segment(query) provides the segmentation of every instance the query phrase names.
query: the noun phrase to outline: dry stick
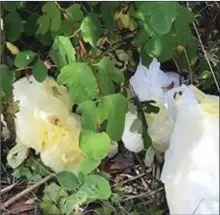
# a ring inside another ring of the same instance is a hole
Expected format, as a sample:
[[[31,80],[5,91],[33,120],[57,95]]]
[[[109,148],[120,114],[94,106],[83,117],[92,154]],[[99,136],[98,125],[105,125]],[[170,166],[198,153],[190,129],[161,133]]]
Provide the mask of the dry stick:
[[[191,68],[189,59],[187,53],[186,49],[185,48],[184,46],[183,48],[184,54],[187,62],[188,68],[191,76],[190,80],[191,78],[191,83],[192,85],[194,81],[193,80],[193,73]]]
[[[0,194],[2,195],[8,192],[12,189],[17,185],[17,183],[13,183],[13,184],[2,189],[1,188]]]
[[[124,202],[130,200],[134,200],[132,199],[147,197],[153,195],[165,189],[162,187],[161,187],[156,190],[150,192],[144,193],[139,194],[134,196],[129,197],[121,201]]]
[[[10,199],[4,203],[3,204],[3,208],[6,208],[12,204],[19,199],[31,192],[38,187],[54,177],[56,175],[50,175],[46,177],[39,181],[35,184],[27,188]]]
[[[123,185],[138,179],[144,176],[146,174],[144,173],[138,175],[123,181],[119,183],[117,183]],[[115,187],[118,185],[116,184],[114,185],[112,186]]]
[[[177,62],[175,58],[173,56],[172,59],[173,60],[179,74],[180,75],[179,80],[179,84],[181,87],[182,83],[182,80],[181,71]]]
[[[212,68],[211,64],[207,55],[207,53],[205,49],[202,41],[197,28],[195,24],[195,22],[193,22],[193,26],[196,33],[201,46],[203,52],[205,57],[208,64],[213,77],[218,91],[220,94],[220,88],[216,77]],[[189,9],[189,4],[187,1],[187,5]]]

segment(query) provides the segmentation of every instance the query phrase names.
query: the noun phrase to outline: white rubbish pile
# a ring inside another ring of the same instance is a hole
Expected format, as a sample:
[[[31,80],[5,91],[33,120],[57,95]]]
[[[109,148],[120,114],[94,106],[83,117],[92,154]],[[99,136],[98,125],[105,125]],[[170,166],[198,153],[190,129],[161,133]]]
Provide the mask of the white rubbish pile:
[[[135,74],[130,80],[130,84],[140,101],[154,100],[160,109],[159,114],[145,114],[148,126],[148,132],[152,139],[153,147],[160,152],[165,152],[165,161],[161,176],[161,180],[165,183],[165,189],[168,205],[170,210],[170,214],[219,214],[219,97],[205,94],[193,86],[187,86],[183,85],[179,86],[180,78],[178,74],[171,72],[164,72],[160,70],[160,64],[155,58],[148,69],[140,63]],[[9,164],[14,168],[20,165],[27,156],[29,147],[34,149],[40,156],[43,163],[51,168],[56,172],[67,170],[74,172],[75,168],[82,160],[84,155],[82,151],[79,147],[79,136],[81,129],[80,116],[71,112],[71,102],[67,91],[65,87],[58,85],[54,79],[48,77],[43,83],[39,83],[32,76],[28,78],[22,78],[14,83],[14,99],[20,102],[19,106],[20,110],[16,114],[15,125],[17,141],[17,145],[11,150],[8,156]],[[131,125],[137,118],[137,113],[127,112],[124,132],[122,137],[125,147],[132,152],[139,152],[144,149],[143,139],[141,134],[130,130]],[[117,143],[113,143],[109,156],[113,156],[117,151]]]
[[[192,85],[188,86],[184,85],[178,86],[179,75],[172,73],[165,73],[160,70],[160,65],[155,58],[148,69],[140,64],[135,74],[129,81],[140,100],[140,101],[155,100],[161,111],[157,114],[146,115],[150,135],[152,139],[154,148],[160,151],[165,151],[165,161],[161,176],[161,179],[165,185],[166,197],[171,215],[182,214],[211,214],[215,215],[219,214],[219,97],[205,94]],[[136,116],[128,112],[124,133],[122,138],[127,149],[134,152],[140,152],[143,148],[143,141],[141,135],[130,131],[130,127]],[[163,92],[163,88],[169,86],[173,80],[175,86],[166,92]]]

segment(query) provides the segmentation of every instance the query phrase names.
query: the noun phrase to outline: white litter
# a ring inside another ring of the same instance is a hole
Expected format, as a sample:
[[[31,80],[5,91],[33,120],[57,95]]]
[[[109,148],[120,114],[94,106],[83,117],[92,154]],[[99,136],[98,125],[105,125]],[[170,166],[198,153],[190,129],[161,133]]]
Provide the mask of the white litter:
[[[150,63],[149,69],[140,63],[138,66],[134,76],[130,80],[130,84],[134,90],[140,101],[154,100],[157,104],[154,104],[160,108],[159,114],[150,113],[152,114],[145,114],[148,126],[148,132],[152,139],[154,148],[163,153],[167,148],[170,140],[170,136],[172,132],[174,126],[173,121],[168,118],[167,110],[167,106],[165,102],[165,97],[166,93],[171,87],[175,87],[179,86],[179,82],[180,76],[173,72],[163,72],[160,68],[160,63],[154,58],[151,64]],[[140,134],[136,132],[131,132],[129,127],[132,123],[137,117],[131,113],[128,113],[126,117],[124,133],[122,137],[125,147],[129,150],[133,152],[137,152],[142,151],[144,147],[142,138]]]
[[[83,151],[79,148],[79,137],[81,130],[81,125],[80,116],[71,112],[72,108],[72,104],[67,89],[63,86],[58,85],[54,79],[49,77],[42,83],[36,81],[32,75],[28,79],[25,77],[15,82],[13,91],[15,100],[19,101],[19,111],[16,115],[15,121],[16,139],[17,145],[13,148],[11,150],[8,155],[8,163],[14,168],[21,164],[23,160],[27,158],[27,151],[23,146],[34,149],[36,153],[40,153],[41,161],[56,172],[65,170],[74,172],[77,166],[82,160],[84,157]],[[117,153],[117,143],[112,143],[112,151],[108,152],[110,157]],[[19,150],[20,154],[15,156],[14,152],[18,153]]]
[[[165,188],[166,196],[170,212],[170,214],[201,214],[219,214],[219,111],[219,97],[208,96],[204,96],[204,94],[193,86],[188,87],[184,85],[180,87],[172,90],[168,94],[169,104],[168,109],[172,107],[172,113],[171,117],[175,120],[175,126],[172,134],[169,148],[165,154],[165,162],[162,172],[161,179],[165,184]],[[212,103],[206,103],[211,99]]]

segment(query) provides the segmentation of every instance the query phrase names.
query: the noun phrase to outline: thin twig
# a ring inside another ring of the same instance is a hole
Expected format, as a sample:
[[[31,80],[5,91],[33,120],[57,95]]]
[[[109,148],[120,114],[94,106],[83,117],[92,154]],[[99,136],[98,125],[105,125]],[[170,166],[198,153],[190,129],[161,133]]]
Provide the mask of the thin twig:
[[[136,199],[139,198],[147,197],[155,194],[165,189],[162,187],[161,187],[156,190],[145,193],[143,193],[133,196],[127,198],[121,201],[124,202],[130,200]]]
[[[51,174],[53,175],[50,175],[44,178],[33,185],[27,188],[21,192],[14,196],[10,199],[4,203],[3,204],[3,208],[6,208],[12,204],[19,199],[31,192],[35,189],[43,184],[54,177],[56,175]]]
[[[216,77],[210,62],[208,57],[207,54],[207,53],[204,47],[202,40],[200,36],[197,28],[195,22],[193,22],[193,26],[196,33],[201,46],[203,52],[206,60],[207,62],[211,72],[217,88],[217,89],[220,94],[220,88]],[[189,4],[187,1],[187,5],[189,9]]]
[[[123,181],[120,183],[119,184],[123,185],[138,179],[144,176],[145,174],[146,173],[142,173],[138,175]],[[116,184],[114,185],[112,186],[115,187],[118,185]]]
[[[175,58],[173,56],[172,59],[175,65],[180,76],[179,79],[179,85],[182,85],[182,80],[181,71],[177,62]]]
[[[15,187],[18,183],[16,182],[17,183],[13,183],[13,184],[6,187],[2,189],[1,188],[0,194],[2,195],[8,192]]]
[[[193,73],[191,68],[189,59],[187,53],[186,49],[185,48],[184,46],[183,48],[183,52],[184,52],[188,67],[191,78],[190,79],[192,85],[194,81],[193,78]]]
[[[22,68],[16,69],[16,72],[26,70],[34,68],[32,67],[26,67]]]

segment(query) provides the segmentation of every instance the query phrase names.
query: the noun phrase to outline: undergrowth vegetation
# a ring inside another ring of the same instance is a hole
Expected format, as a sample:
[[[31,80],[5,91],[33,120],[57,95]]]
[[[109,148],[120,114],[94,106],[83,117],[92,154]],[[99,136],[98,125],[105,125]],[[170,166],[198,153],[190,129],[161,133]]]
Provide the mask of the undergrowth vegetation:
[[[131,215],[142,214],[141,209],[135,208],[125,204],[123,197],[123,186],[115,186],[110,182],[111,174],[101,171],[99,167],[107,156],[111,146],[111,141],[120,141],[124,130],[125,116],[128,110],[136,110],[157,113],[157,108],[149,101],[142,106],[128,86],[129,78],[133,75],[140,60],[147,67],[154,57],[159,60],[164,68],[173,70],[185,77],[186,83],[194,83],[206,92],[217,93],[216,83],[219,76],[219,40],[215,40],[215,35],[209,40],[217,43],[202,44],[195,21],[195,15],[192,11],[192,7],[184,3],[172,2],[59,2],[1,2],[1,101],[1,110],[10,128],[12,135],[10,143],[1,152],[7,154],[9,149],[15,144],[15,135],[13,123],[13,118],[19,107],[17,101],[13,101],[13,83],[20,78],[32,74],[38,82],[43,82],[48,75],[54,77],[58,83],[67,87],[75,112],[80,115],[83,129],[80,134],[79,146],[86,156],[85,161],[77,168],[77,175],[67,171],[63,171],[56,174],[42,164],[38,156],[30,151],[28,159],[24,159],[23,163],[13,170],[7,170],[15,180],[27,180],[31,183],[37,183],[46,177],[51,176],[41,189],[37,193],[37,202],[42,211],[41,214],[55,215],[60,214],[66,215],[93,214],[127,214]],[[151,145],[151,138],[147,132],[147,122],[140,117],[140,122],[132,125],[132,130],[139,130],[144,140],[145,152]],[[164,210],[149,209],[147,213],[161,215]],[[148,152],[149,159],[153,159],[152,154]],[[207,52],[202,52],[205,45]]]

